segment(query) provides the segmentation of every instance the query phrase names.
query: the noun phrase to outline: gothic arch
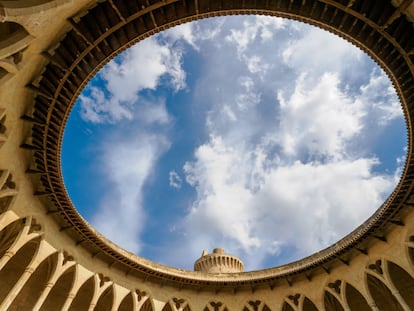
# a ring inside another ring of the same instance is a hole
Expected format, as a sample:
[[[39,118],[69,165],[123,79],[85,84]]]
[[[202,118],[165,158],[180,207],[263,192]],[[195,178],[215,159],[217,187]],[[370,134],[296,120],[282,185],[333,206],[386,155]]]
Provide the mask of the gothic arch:
[[[24,223],[22,219],[17,219],[3,228],[0,232],[0,257],[1,259],[6,252],[13,244],[19,235],[24,226]]]
[[[317,307],[315,305],[309,298],[302,294],[297,293],[297,294],[286,297],[282,307],[282,311],[291,311],[289,310],[296,311],[318,311]]]
[[[92,300],[95,288],[95,281],[94,276],[92,276],[87,280],[85,281],[78,291],[70,306],[69,311],[86,310],[88,310],[90,304]]]
[[[25,282],[24,286],[20,289],[18,294],[13,301],[9,308],[10,311],[15,311],[29,309],[36,304],[36,303],[47,284],[47,282],[53,273],[56,268],[58,254],[54,253],[45,259],[37,266],[32,274],[31,274],[29,279]]]
[[[353,311],[353,310],[364,311],[369,311],[373,310],[371,308],[368,304],[364,296],[354,287],[351,284],[347,283],[346,286],[345,291],[346,295],[346,299],[350,309]]]
[[[369,291],[373,299],[380,310],[386,310],[405,311],[397,300],[393,295],[389,288],[380,280],[376,277],[370,274],[367,274],[367,282]]]
[[[118,311],[131,311],[135,310],[134,305],[134,298],[132,294],[133,293],[129,293],[129,294],[125,296],[120,305]]]
[[[394,285],[404,300],[411,309],[414,309],[414,280],[412,276],[405,270],[398,265],[388,260],[388,271],[391,281]]]
[[[74,265],[64,271],[52,288],[45,300],[40,307],[40,311],[44,311],[53,310],[53,308],[57,310],[62,310],[64,304],[70,292],[72,284],[73,284],[76,272],[76,266]]]
[[[296,311],[286,302],[284,302],[281,310],[284,311]]]
[[[150,298],[149,298],[147,299],[146,299],[142,306],[141,305],[140,311],[151,311],[155,310],[155,309]],[[170,304],[168,303],[167,303],[170,308],[171,308]],[[164,309],[164,308],[168,305],[164,306],[163,311]]]
[[[4,301],[7,296],[24,272],[26,268],[30,263],[32,259],[35,255],[39,247],[40,241],[40,237],[30,241],[20,248],[17,252],[6,264],[0,271],[0,301]]]
[[[303,305],[302,310],[305,311],[318,311],[317,307],[315,305],[309,298],[305,297],[303,303]]]
[[[337,298],[328,291],[325,291],[324,298],[324,302],[325,310],[328,311],[344,311],[344,309],[340,302],[339,302]]]
[[[95,309],[98,310],[107,311],[111,311],[114,301],[114,291],[113,286],[109,286],[100,296],[98,301],[96,304]]]
[[[172,306],[171,306],[170,302],[167,302],[162,309],[162,311],[174,311]]]

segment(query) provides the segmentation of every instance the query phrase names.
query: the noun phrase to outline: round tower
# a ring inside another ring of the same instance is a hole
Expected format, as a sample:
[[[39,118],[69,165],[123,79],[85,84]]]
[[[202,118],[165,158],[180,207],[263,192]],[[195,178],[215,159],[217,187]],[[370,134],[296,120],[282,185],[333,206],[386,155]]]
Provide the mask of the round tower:
[[[222,248],[215,248],[211,254],[204,250],[201,257],[195,262],[194,267],[194,271],[198,271],[208,273],[238,273],[244,271],[244,266],[242,261],[238,258],[230,254],[226,254]]]

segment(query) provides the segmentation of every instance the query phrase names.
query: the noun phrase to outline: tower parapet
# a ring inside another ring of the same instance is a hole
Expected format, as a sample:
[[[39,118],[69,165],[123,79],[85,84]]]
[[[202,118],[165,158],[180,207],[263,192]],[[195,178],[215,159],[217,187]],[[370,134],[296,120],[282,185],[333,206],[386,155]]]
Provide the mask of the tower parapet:
[[[222,248],[215,248],[211,254],[204,250],[201,257],[195,262],[194,267],[194,271],[198,271],[208,273],[238,273],[244,271],[244,267],[243,263],[240,259],[235,256],[228,254],[226,254]]]

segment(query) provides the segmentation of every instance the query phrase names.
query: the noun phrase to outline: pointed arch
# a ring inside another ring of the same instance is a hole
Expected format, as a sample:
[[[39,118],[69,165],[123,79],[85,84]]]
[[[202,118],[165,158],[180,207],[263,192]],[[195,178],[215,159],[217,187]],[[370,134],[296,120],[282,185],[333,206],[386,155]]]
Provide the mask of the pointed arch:
[[[113,286],[109,286],[101,295],[95,307],[95,310],[106,311],[111,311],[114,300],[114,293]]]
[[[371,295],[379,309],[382,310],[405,311],[403,309],[386,285],[381,281],[377,278],[370,274],[367,274],[367,280],[368,288],[371,294]]]
[[[340,303],[330,292],[326,291],[325,290],[324,298],[324,302],[325,310],[328,311],[344,311],[344,309]]]
[[[5,253],[10,247],[14,242],[23,228],[24,226],[24,222],[22,219],[18,219],[9,224],[0,231],[0,258],[2,258]]]
[[[86,310],[88,310],[91,301],[93,297],[95,287],[95,283],[94,276],[91,276],[80,288],[77,293],[70,306],[69,311]]]
[[[118,309],[118,311],[133,311],[134,309],[134,298],[131,292],[125,296],[120,305]]]
[[[305,311],[318,311],[317,307],[315,305],[309,298],[305,297],[303,302],[303,306],[302,310]]]
[[[296,311],[286,302],[285,301],[282,307],[282,311]]]
[[[40,263],[36,269],[31,275],[19,293],[13,301],[8,310],[12,311],[24,310],[28,310],[33,307],[40,296],[43,290],[46,286],[47,282],[54,271],[56,269],[58,253],[56,252],[48,257]]]
[[[41,239],[38,237],[28,242],[17,251],[17,252],[7,263],[0,271],[0,301],[3,301],[4,299],[24,272],[26,268],[30,263],[32,259],[35,255],[39,247]]]
[[[152,311],[154,310],[151,299],[148,298],[141,307],[140,310],[141,311]],[[169,305],[168,302],[167,304]],[[163,309],[164,310],[165,306]]]
[[[271,309],[265,304],[264,303],[262,310],[263,311],[271,311]]]
[[[164,306],[162,310],[163,311],[173,311],[173,309],[170,303],[168,301]]]
[[[188,304],[183,308],[183,311],[191,311],[191,309]]]
[[[347,283],[345,289],[345,296],[350,309],[352,310],[365,311],[369,311],[373,310],[371,308],[362,294],[356,289],[351,284]]]
[[[51,290],[39,311],[46,311],[55,309],[57,310],[61,310],[68,296],[75,278],[76,268],[75,266],[72,266],[63,273],[59,278]]]
[[[387,262],[388,267],[388,271],[391,281],[397,289],[409,307],[414,311],[414,280],[412,276],[406,271],[398,265],[390,261]]]

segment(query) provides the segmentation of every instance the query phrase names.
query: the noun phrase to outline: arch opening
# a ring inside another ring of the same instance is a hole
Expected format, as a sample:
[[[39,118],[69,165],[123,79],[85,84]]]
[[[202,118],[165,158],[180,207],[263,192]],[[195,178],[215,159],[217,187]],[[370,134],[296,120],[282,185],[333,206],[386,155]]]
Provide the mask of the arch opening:
[[[348,283],[347,282],[345,290],[347,302],[351,310],[370,311],[371,309],[363,295],[354,287]]]
[[[367,273],[368,288],[376,304],[380,310],[394,310],[403,311],[403,309],[397,300],[393,295],[388,287],[382,282],[377,278]]]
[[[28,242],[17,251],[14,255],[0,271],[0,280],[1,284],[0,289],[0,301],[4,301],[9,292],[23,274],[25,270],[30,263],[33,257],[38,249],[40,242],[40,238],[37,238]]]

